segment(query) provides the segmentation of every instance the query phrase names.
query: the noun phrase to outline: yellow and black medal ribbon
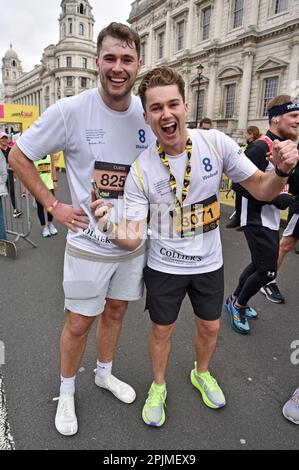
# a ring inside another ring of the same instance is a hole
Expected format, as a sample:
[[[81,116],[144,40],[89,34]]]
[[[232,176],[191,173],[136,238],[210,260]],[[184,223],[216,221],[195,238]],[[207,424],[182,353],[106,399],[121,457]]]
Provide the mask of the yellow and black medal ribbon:
[[[189,135],[186,144],[186,151],[188,159],[186,167],[182,189],[182,196],[180,201],[177,195],[177,183],[174,175],[170,167],[168,157],[163,150],[157,140],[157,145],[156,150],[159,155],[162,162],[167,168],[169,172],[169,182],[172,190],[175,196],[175,205],[177,209],[181,212],[183,204],[187,197],[191,180],[191,172],[192,166],[191,168],[192,145],[192,140]],[[184,237],[183,231],[181,231],[181,237]]]

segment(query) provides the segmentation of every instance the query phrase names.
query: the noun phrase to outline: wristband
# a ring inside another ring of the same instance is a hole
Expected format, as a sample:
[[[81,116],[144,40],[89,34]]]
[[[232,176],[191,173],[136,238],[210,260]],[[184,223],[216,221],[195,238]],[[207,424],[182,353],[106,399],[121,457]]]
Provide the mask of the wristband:
[[[52,213],[55,208],[56,208],[59,203],[60,202],[56,199],[55,199],[50,206],[46,208],[47,212]]]
[[[294,172],[295,171],[294,167],[289,173],[286,173],[279,169],[277,165],[275,165],[275,172],[277,176],[282,177],[287,177],[291,176]]]

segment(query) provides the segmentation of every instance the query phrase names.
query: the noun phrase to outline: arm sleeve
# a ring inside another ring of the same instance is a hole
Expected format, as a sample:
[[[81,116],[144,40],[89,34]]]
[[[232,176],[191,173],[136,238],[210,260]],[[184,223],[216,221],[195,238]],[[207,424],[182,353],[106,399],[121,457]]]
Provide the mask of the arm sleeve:
[[[62,113],[58,103],[56,103],[45,111],[40,117],[18,140],[16,144],[23,153],[31,160],[39,160],[41,157],[50,153],[55,153],[61,150],[65,150],[67,143],[66,127]]]
[[[142,190],[141,185],[136,172],[135,164],[133,164],[131,168],[130,172],[127,178],[125,186],[124,199],[124,218],[128,220],[139,221],[146,219],[148,214],[149,206],[149,202],[146,196],[143,191],[143,189],[146,191],[145,179],[143,177],[142,182],[143,188]]]

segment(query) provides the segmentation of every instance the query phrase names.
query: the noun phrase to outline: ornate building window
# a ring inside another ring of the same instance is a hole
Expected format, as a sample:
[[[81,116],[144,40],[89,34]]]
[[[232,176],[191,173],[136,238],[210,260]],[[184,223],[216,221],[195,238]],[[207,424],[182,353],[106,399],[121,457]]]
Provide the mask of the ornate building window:
[[[164,58],[165,40],[165,31],[161,31],[160,33],[159,31],[157,38],[158,38],[157,43],[158,48],[157,51],[157,56],[158,60],[162,59]]]
[[[242,26],[244,9],[244,0],[234,0],[233,5],[233,29]]]
[[[72,87],[73,85],[73,77],[71,76],[67,76],[66,79],[66,86],[68,87]]]
[[[81,23],[79,25],[79,35],[84,36],[84,25],[85,24]]]
[[[82,58],[82,62],[81,64],[82,68],[87,69],[88,63],[87,58],[83,57]]]
[[[142,61],[142,64],[145,65],[146,65],[146,42],[144,39],[142,42],[141,40],[140,49],[140,57]]]
[[[202,33],[202,40],[206,40],[209,39],[210,33],[211,13],[211,7],[205,8],[207,9],[202,10],[202,19],[201,23]]]
[[[72,21],[69,17],[68,22],[68,23],[69,29],[68,27],[69,31],[69,34],[72,34]]]
[[[277,14],[287,10],[288,8],[288,0],[275,0],[274,3],[274,14]]]
[[[14,59],[12,62],[12,66],[15,67],[16,67],[16,62]]]
[[[71,56],[67,56],[66,59],[66,66],[67,68],[71,68],[72,66],[72,58]]]
[[[80,82],[81,88],[87,88],[87,78],[85,77],[81,77]]]
[[[196,116],[200,121],[203,118],[204,108],[205,95],[205,91],[204,90],[200,90],[199,92],[199,96],[198,93],[196,99],[197,109],[195,118],[196,120]]]
[[[60,68],[60,58],[57,58],[57,68]]]
[[[177,51],[179,51],[183,49],[184,48],[185,30],[185,20],[184,20],[177,22],[177,42],[176,40],[177,47]]]
[[[277,95],[278,87],[278,77],[269,77],[264,80],[264,86],[262,108],[262,116],[265,117],[268,115],[267,110],[267,108],[269,101]]]
[[[229,84],[225,86],[225,104],[224,117],[227,119],[233,118],[235,110],[235,101],[236,89],[236,85],[234,82],[233,84]]]
[[[83,3],[80,3],[80,6],[78,8],[78,12],[83,15],[84,13],[85,15],[85,11]]]

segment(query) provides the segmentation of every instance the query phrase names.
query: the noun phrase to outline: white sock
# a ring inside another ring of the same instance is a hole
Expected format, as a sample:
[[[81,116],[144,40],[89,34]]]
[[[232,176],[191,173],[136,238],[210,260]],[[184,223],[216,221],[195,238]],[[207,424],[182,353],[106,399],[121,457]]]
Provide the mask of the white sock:
[[[60,390],[60,394],[65,394],[65,393],[74,395],[75,391],[75,381],[76,375],[70,378],[66,378],[61,375],[61,381]]]
[[[103,378],[110,374],[112,369],[112,365],[113,363],[112,361],[108,363],[103,363],[98,360],[97,361],[97,370],[96,374],[99,378]]]

